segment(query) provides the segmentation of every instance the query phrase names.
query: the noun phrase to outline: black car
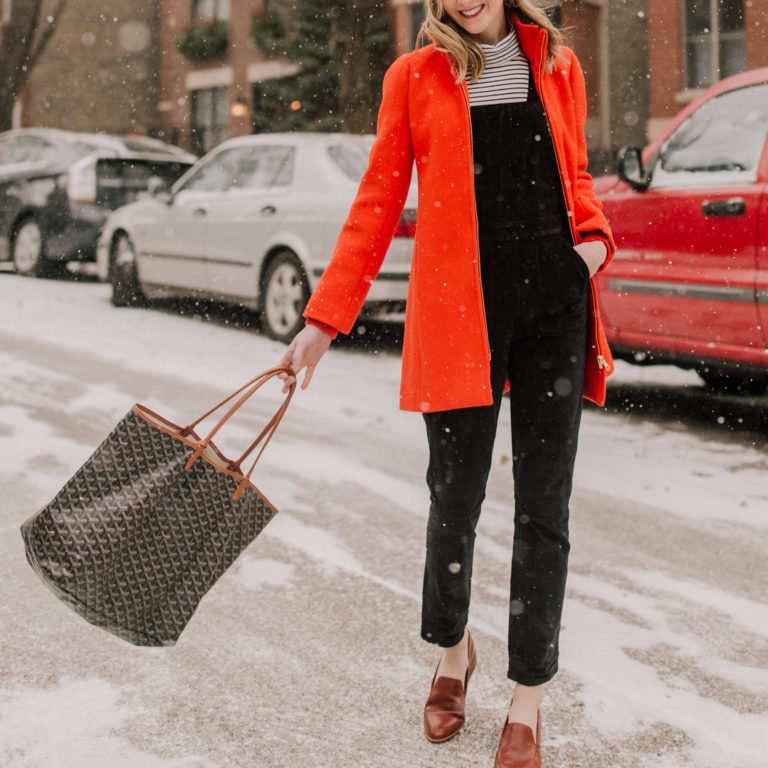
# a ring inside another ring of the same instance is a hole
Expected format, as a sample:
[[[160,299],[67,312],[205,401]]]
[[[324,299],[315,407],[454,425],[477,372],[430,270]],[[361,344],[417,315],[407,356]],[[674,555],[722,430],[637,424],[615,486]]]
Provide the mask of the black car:
[[[140,136],[123,137],[33,128],[13,130],[0,134],[0,261],[13,260],[18,274],[39,276],[59,270],[69,261],[93,261],[100,229],[109,212],[134,200],[158,178],[169,186],[196,160],[193,156],[176,147],[155,139]]]

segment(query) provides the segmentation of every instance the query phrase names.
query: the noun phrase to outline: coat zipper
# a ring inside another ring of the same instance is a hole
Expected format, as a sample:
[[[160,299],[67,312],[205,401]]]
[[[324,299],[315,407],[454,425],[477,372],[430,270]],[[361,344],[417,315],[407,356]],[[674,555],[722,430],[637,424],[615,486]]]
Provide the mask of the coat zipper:
[[[546,117],[551,140],[558,170],[558,175],[563,199],[568,217],[569,231],[571,235],[572,246],[576,246],[576,240],[573,228],[573,216],[569,208],[558,157],[554,142],[554,136],[551,129],[551,123],[541,87],[544,71],[545,59],[546,35],[542,40],[539,65],[539,85],[537,89]],[[600,351],[599,337],[597,331],[597,304],[593,280],[590,276],[589,283],[594,320],[595,348],[597,355],[598,370],[611,368]]]
[[[606,361],[604,356],[600,352],[599,339],[597,331],[597,324],[598,310],[595,290],[592,279],[590,277],[590,289],[594,320],[595,337],[595,341],[597,356],[597,360],[598,370],[606,369],[610,369],[610,364]]]
[[[483,322],[485,330],[485,339],[489,362],[491,359],[491,352],[487,328],[487,319],[485,309],[484,293],[483,289],[479,241],[479,224],[477,212],[476,201],[473,207],[475,215],[475,238],[477,245],[477,272],[482,302],[481,303]],[[470,138],[470,175],[473,199],[475,198],[474,179],[473,132],[472,127],[470,106],[466,82],[462,80],[461,89],[466,104],[467,112],[467,120],[469,128]]]

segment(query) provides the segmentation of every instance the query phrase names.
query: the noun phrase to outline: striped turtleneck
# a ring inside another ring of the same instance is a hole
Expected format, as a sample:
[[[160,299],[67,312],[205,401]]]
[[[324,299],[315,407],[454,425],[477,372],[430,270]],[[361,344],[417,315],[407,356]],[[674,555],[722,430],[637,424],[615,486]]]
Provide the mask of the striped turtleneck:
[[[480,44],[486,59],[486,66],[479,78],[475,82],[470,82],[470,72],[467,77],[467,87],[471,106],[523,102],[527,100],[530,72],[529,62],[521,50],[515,29],[511,28],[509,34],[495,45]]]

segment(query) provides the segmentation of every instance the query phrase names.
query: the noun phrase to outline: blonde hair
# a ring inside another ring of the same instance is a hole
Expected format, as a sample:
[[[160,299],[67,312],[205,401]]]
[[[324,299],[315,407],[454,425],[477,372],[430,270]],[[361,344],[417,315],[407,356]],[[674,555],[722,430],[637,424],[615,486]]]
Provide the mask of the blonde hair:
[[[445,13],[442,0],[424,0],[425,15],[426,19],[420,31],[416,45],[425,45],[425,35],[434,42],[436,49],[448,53],[458,83],[466,77],[469,70],[471,82],[479,78],[486,64],[485,56],[479,44],[473,39]],[[504,0],[504,7],[511,9],[523,22],[535,24],[548,31],[548,44],[545,64],[547,71],[551,71],[562,45],[562,35],[546,14],[546,9],[557,4],[553,2],[538,2],[534,0]]]

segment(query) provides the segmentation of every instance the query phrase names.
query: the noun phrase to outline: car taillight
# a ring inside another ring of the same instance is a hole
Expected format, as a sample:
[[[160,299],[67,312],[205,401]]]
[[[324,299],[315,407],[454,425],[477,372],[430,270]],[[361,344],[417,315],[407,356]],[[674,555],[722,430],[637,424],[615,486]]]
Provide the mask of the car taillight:
[[[68,171],[67,184],[67,192],[68,196],[72,201],[92,203],[96,201],[97,193],[97,185],[96,162],[94,158],[85,158],[72,165]]]
[[[405,210],[403,213],[394,232],[394,237],[413,238],[415,237],[416,225],[416,211]]]

